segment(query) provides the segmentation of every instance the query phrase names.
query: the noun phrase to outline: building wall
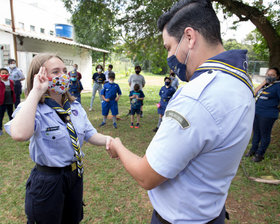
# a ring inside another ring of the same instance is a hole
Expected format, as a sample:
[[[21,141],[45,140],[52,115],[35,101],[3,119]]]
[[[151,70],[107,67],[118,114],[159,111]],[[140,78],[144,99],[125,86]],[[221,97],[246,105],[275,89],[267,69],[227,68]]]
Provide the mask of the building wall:
[[[61,57],[64,61],[68,71],[71,71],[73,68],[73,64],[78,64],[79,69],[78,70],[82,75],[82,80],[81,80],[85,90],[91,90],[92,64],[91,51],[83,48],[80,48],[69,45],[61,44],[50,42],[29,38],[23,38],[23,45],[18,45],[18,58],[19,66],[23,71],[26,76],[28,71],[28,67],[33,57],[34,56],[39,53],[54,53]]]
[[[30,31],[30,27],[31,25],[35,27],[35,31],[31,32],[41,33],[41,28],[45,30],[45,35],[51,35],[50,32],[51,30],[55,36],[55,24],[59,23],[66,24],[70,24],[71,14],[67,12],[62,1],[60,0],[13,0],[14,15],[15,25],[16,30],[21,31]],[[8,26],[6,23],[6,19],[11,19],[10,6],[10,0],[1,0],[0,15],[0,24]]]
[[[7,46],[9,49],[9,57],[14,58],[15,54],[14,56],[13,38],[13,35],[11,34],[0,30],[0,45],[4,47]],[[4,56],[3,54],[2,56],[3,52],[1,49],[0,60],[0,67],[4,67],[7,63],[7,59],[6,58],[4,62]]]

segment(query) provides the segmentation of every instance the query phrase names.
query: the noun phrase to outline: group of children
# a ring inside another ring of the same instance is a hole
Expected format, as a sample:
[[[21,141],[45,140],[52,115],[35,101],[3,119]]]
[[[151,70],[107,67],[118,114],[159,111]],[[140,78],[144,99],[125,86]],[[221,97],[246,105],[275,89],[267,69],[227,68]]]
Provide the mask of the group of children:
[[[145,96],[142,90],[145,84],[144,76],[140,75],[141,70],[141,66],[135,66],[135,77],[130,76],[129,80],[129,84],[131,88],[129,95],[130,101],[130,109],[129,113],[131,117],[131,121],[130,128],[139,128],[140,124],[140,118],[143,112],[143,101]],[[109,82],[105,83],[103,89],[101,90],[102,102],[102,110],[103,120],[99,127],[106,125],[107,117],[110,109],[112,114],[114,128],[117,128],[116,117],[118,114],[118,101],[122,93],[118,84],[114,83],[115,77],[115,73],[111,71],[108,74],[108,78]],[[160,100],[158,104],[158,110],[159,118],[157,126],[153,131],[156,132],[160,125],[169,100],[171,99],[176,90],[175,88],[171,86],[172,80],[170,77],[165,77],[164,80],[165,84],[161,88],[159,92]],[[134,127],[134,121],[135,113],[137,122]]]

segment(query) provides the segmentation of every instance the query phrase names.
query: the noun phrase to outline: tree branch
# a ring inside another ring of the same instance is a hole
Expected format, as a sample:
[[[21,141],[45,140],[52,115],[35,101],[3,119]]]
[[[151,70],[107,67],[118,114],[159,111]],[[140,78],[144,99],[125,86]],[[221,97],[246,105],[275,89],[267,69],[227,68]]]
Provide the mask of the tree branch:
[[[253,7],[243,3],[243,2],[235,0],[211,0],[221,4],[225,7],[227,11],[234,13],[239,19],[240,21],[244,21],[249,20],[253,23],[266,40],[269,48],[272,49],[275,43],[280,41],[280,36],[278,35],[276,30],[269,21],[265,15],[265,11],[260,11],[257,7]]]

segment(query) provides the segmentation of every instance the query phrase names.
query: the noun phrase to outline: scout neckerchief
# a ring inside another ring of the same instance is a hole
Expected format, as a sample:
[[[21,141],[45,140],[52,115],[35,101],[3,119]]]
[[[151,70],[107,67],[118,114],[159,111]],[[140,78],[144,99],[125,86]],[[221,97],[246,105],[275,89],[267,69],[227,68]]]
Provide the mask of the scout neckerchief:
[[[196,71],[201,71],[206,70],[204,71],[211,70],[219,70],[236,78],[242,82],[249,88],[253,95],[254,95],[253,86],[251,78],[248,76],[246,71],[233,66],[228,64],[221,61],[215,60],[208,60],[200,66]]]
[[[83,167],[82,156],[80,148],[80,146],[77,134],[73,125],[70,118],[71,110],[70,104],[68,100],[69,99],[64,100],[63,109],[57,102],[50,98],[50,96],[45,96],[45,104],[54,109],[63,121],[64,122],[66,123],[67,127],[75,154],[74,155],[77,159],[78,175],[80,178],[83,172]]]
[[[256,96],[256,101],[257,101],[265,89],[269,88],[270,87],[276,83],[280,83],[280,81],[276,81],[268,85],[261,88],[258,92]]]

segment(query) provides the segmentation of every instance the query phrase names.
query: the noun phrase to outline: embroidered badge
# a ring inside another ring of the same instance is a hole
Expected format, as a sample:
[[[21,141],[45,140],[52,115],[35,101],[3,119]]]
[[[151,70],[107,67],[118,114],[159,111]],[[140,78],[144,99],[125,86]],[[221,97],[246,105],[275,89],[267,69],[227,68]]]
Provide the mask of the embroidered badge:
[[[76,110],[72,110],[72,114],[75,116],[79,115],[78,114],[78,111]]]
[[[183,129],[185,129],[189,127],[190,125],[188,121],[183,116],[177,112],[172,110],[168,110],[165,112],[165,116],[168,117],[169,117],[177,121]]]

